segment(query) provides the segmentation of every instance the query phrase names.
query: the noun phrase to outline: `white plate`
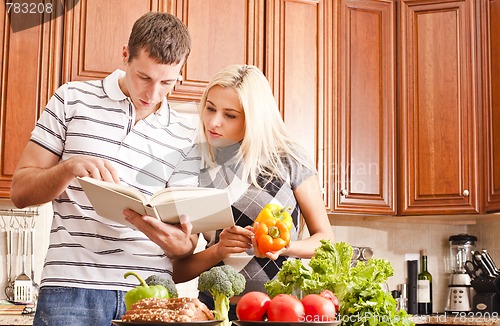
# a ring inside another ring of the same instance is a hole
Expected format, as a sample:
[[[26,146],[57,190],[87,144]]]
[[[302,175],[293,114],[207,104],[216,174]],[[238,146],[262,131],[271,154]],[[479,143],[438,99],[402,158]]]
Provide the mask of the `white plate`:
[[[127,322],[119,320],[112,320],[112,324],[118,326],[143,326],[141,325],[148,326],[180,326],[184,325],[193,326],[213,326],[218,325],[223,321],[219,320],[199,321],[189,322],[142,322],[138,321],[134,322]]]

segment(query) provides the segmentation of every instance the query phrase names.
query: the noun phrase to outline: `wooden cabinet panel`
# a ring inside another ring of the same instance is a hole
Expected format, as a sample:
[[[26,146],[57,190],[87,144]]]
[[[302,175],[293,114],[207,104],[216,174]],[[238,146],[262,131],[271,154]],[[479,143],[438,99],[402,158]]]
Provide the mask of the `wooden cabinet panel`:
[[[192,37],[192,51],[183,72],[184,81],[177,86],[169,99],[184,101],[189,100],[198,101],[202,94],[207,83],[217,71],[230,64],[251,64],[263,69],[263,16],[264,0],[233,0],[229,1],[211,0],[177,0],[176,15],[181,18],[187,25]]]
[[[73,10],[66,14],[64,50],[63,82],[79,80],[90,80],[104,78],[118,68],[123,68],[122,53],[123,46],[127,44],[130,32],[134,23],[140,16],[149,11],[157,10],[165,4],[160,0],[135,0],[132,5],[125,6],[122,0],[109,0],[105,1],[95,0],[80,0]]]
[[[118,68],[122,67],[122,48],[127,42],[132,25],[140,16],[149,11],[160,11],[173,13],[186,23],[191,34],[192,40],[192,50],[187,63],[182,70],[183,81],[175,87],[169,99],[177,101],[198,101],[207,83],[216,72],[229,64],[238,63],[255,64],[262,67],[262,23],[258,15],[262,15],[263,0],[234,0],[230,1],[208,0],[135,0],[133,6],[124,6],[122,0],[101,1],[97,0],[81,0],[67,16],[65,48],[64,81],[75,80],[85,80],[103,78]]]
[[[13,31],[10,24],[20,24],[19,20],[34,19],[40,19],[39,16],[28,17],[24,14],[7,14],[2,4],[0,14],[0,20],[2,27],[0,38],[0,44],[2,55],[0,70],[1,81],[0,118],[1,144],[0,159],[0,198],[9,197],[12,176],[22,152],[30,137],[31,132],[39,115],[45,106],[47,99],[48,93],[53,91],[60,81],[58,75],[61,58],[60,52],[61,46],[60,34],[61,22],[61,17],[52,20],[46,19],[44,24],[33,23],[31,28]],[[54,5],[54,13],[61,9],[55,0]]]
[[[312,0],[280,0],[267,2],[266,15],[266,68],[265,73],[269,80],[283,116],[286,125],[295,139],[308,151],[309,157],[313,158],[316,162],[321,182],[326,194],[330,193],[328,167],[325,163],[325,132],[324,128],[325,118],[331,110],[331,105],[325,101],[324,95],[328,86],[326,81],[329,77],[325,74],[325,48],[327,44],[325,36],[332,25],[327,23],[326,12],[330,12],[331,6],[328,1]],[[329,205],[329,196],[325,196],[325,203]]]
[[[396,128],[395,123],[396,101],[396,45],[395,40],[396,6],[394,2],[384,0],[367,2],[362,0],[342,0],[339,11],[340,15],[338,35],[339,41],[338,83],[340,92],[338,99],[336,119],[336,136],[334,157],[335,177],[334,200],[334,211],[339,212],[349,212],[395,214],[395,160]]]
[[[478,213],[478,204],[476,160],[478,156],[476,140],[477,139],[476,114],[474,102],[474,35],[473,0],[440,2],[418,1],[401,1],[401,8],[401,121],[400,135],[402,149],[400,213],[408,214]]]
[[[485,175],[485,210],[489,212],[500,211],[500,102],[500,36],[497,34],[500,29],[500,0],[487,0],[482,2],[483,6],[482,17],[485,24],[481,34],[483,37],[483,47],[485,50],[482,57],[483,69],[483,106],[484,110],[485,152],[485,163],[484,167]]]

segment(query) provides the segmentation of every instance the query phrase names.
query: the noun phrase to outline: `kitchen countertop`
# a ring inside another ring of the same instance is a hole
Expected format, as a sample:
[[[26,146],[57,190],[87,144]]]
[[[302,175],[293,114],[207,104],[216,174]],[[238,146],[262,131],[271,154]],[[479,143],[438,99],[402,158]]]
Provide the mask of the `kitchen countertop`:
[[[6,300],[0,300],[0,325],[32,325],[34,318],[34,311],[35,309],[33,304],[29,304],[25,305],[21,304],[15,304],[10,301]]]
[[[0,325],[31,325],[33,324],[34,314],[29,314],[25,315],[0,315]]]
[[[453,325],[462,326],[491,325],[500,326],[500,315],[492,316],[488,318],[482,317],[475,317],[463,315],[464,316],[456,315],[444,315],[430,316],[413,316],[412,319],[417,325]],[[0,325],[32,325],[33,323],[34,314],[27,315],[0,315]]]
[[[491,325],[500,326],[500,314],[493,316],[476,317],[472,315],[467,315],[441,314],[443,315],[423,316],[413,316],[412,319],[416,325],[453,325],[462,326]],[[33,323],[34,314],[29,314],[25,315],[0,315],[0,325],[32,325]]]

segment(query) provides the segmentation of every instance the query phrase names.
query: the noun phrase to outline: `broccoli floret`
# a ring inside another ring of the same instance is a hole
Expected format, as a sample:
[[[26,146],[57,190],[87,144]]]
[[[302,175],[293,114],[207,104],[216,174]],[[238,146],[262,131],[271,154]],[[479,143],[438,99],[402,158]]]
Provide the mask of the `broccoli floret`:
[[[175,284],[172,279],[166,278],[160,275],[151,275],[145,279],[145,283],[149,285],[149,286],[156,285],[160,285],[164,286],[167,290],[170,296],[170,298],[177,298],[178,296],[178,292],[176,287]]]
[[[231,266],[227,265],[217,266],[211,268],[211,269],[200,274],[198,281],[198,291],[208,291],[212,296],[214,300],[215,309],[214,313],[217,320],[223,320],[221,325],[226,326],[230,326],[231,324],[228,317],[229,309],[229,299],[234,296],[240,294],[245,289],[246,281],[243,275],[238,272]]]

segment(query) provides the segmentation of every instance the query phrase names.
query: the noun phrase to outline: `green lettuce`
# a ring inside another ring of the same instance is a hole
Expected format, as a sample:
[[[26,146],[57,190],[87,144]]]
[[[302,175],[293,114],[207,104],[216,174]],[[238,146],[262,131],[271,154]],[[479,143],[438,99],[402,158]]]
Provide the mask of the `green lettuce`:
[[[382,286],[394,272],[390,262],[384,259],[373,258],[366,262],[360,262],[355,266],[351,268],[351,259],[353,251],[352,246],[344,242],[334,243],[328,240],[322,240],[320,246],[315,250],[315,254],[311,259],[308,266],[303,265],[302,260],[289,260],[284,263],[276,278],[266,283],[265,288],[271,297],[280,293],[295,294],[300,293],[304,295],[312,293],[319,293],[323,290],[328,289],[335,293],[339,301],[339,317],[343,325],[351,325],[355,326],[364,325],[390,325],[399,326],[414,325],[406,311],[402,310],[396,311],[396,302],[389,292],[384,291]]]

